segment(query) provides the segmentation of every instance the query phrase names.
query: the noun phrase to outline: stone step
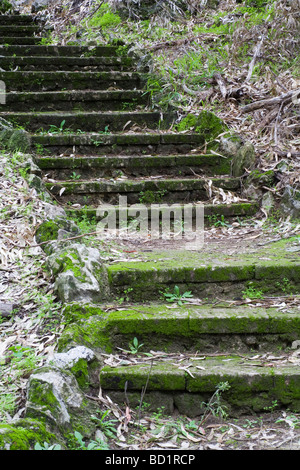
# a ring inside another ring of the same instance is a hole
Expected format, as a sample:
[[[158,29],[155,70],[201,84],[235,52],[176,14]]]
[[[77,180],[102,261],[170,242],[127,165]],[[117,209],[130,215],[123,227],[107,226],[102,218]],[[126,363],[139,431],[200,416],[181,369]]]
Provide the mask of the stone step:
[[[10,56],[0,57],[0,67],[7,71],[15,70],[17,66],[22,69],[22,71],[38,70],[49,71],[56,71],[60,70],[65,71],[72,70],[95,71],[124,70],[132,69],[132,59],[125,57],[83,57],[43,56],[34,56],[22,56],[16,57]]]
[[[191,291],[194,296],[202,298],[215,299],[241,298],[242,292],[247,290],[249,286],[264,295],[281,295],[285,292],[287,284],[293,293],[300,293],[300,255],[293,251],[293,244],[298,242],[295,238],[287,239],[253,248],[251,243],[240,239],[234,246],[234,239],[227,245],[224,239],[219,242],[214,243],[210,241],[206,244],[199,233],[196,249],[193,240],[185,240],[184,236],[180,233],[177,239],[169,241],[169,247],[153,232],[153,245],[150,238],[146,239],[147,244],[139,244],[135,241],[133,232],[129,233],[133,243],[128,242],[128,253],[126,261],[115,262],[107,266],[108,278],[112,293],[116,296],[122,296],[125,290],[131,289],[131,300],[139,302],[157,299],[159,292],[168,289],[172,292],[176,284],[179,288],[180,292]]]
[[[145,176],[172,176],[176,177],[181,176],[193,176],[200,173],[211,176],[212,175],[230,174],[231,164],[231,159],[222,157],[214,154],[205,154],[201,155],[193,154],[188,155],[144,155],[107,157],[105,156],[97,156],[37,157],[36,161],[38,165],[50,178],[58,180],[67,180],[71,178],[74,172],[80,175],[80,179],[87,179],[91,174],[94,178],[111,177],[119,177],[123,175],[136,177]]]
[[[63,121],[63,131],[69,133],[78,132],[103,132],[107,130],[110,132],[115,132],[122,131],[125,127],[129,130],[134,126],[145,127],[151,129],[157,128],[161,125],[168,127],[172,120],[172,116],[164,115],[164,121],[161,121],[161,114],[159,111],[155,112],[147,111],[129,111],[87,112],[77,111],[79,112],[50,112],[22,113],[12,112],[0,113],[0,116],[18,125],[26,128],[26,130],[33,132],[50,132],[50,126],[55,126],[54,133],[58,132]]]
[[[239,301],[223,302],[212,305],[200,299],[189,300],[181,305],[159,301],[141,304],[137,303],[131,304],[125,301],[119,303],[116,298],[114,305],[96,305],[72,303],[64,305],[64,317],[71,326],[67,328],[61,339],[61,343],[68,347],[72,341],[72,324],[80,319],[85,321],[86,325],[81,324],[82,334],[93,325],[93,335],[99,342],[105,343],[105,353],[118,354],[120,348],[128,350],[128,345],[135,336],[141,346],[140,353],[148,353],[152,350],[170,353],[197,353],[201,355],[212,352],[229,354],[236,353],[237,348],[241,354],[257,351],[261,353],[268,351],[277,352],[292,347],[294,341],[298,340],[300,333],[300,325],[299,308],[287,308],[283,311],[278,308],[269,306],[266,298],[265,302],[266,306],[259,307]],[[277,304],[287,299],[278,297]],[[269,304],[276,303],[272,298]],[[131,297],[130,292],[123,295]]]
[[[121,89],[140,89],[143,87],[145,75],[134,72],[111,71],[93,72],[80,72],[76,71],[72,72],[59,71],[55,72],[31,71],[16,71],[14,72],[0,72],[0,79],[6,84],[7,92],[14,91],[36,91],[75,90],[83,89],[94,90]]]
[[[291,409],[295,412],[300,411],[300,366],[296,358],[278,354],[278,360],[273,354],[266,355],[264,359],[255,359],[256,354],[244,355],[236,354],[225,355],[200,355],[193,356],[181,354],[168,357],[162,353],[152,358],[130,358],[120,355],[119,362],[125,364],[118,366],[118,362],[113,366],[105,365],[100,372],[100,385],[103,396],[107,396],[114,402],[123,404],[126,396],[126,402],[131,408],[147,406],[147,411],[161,410],[168,415],[173,414],[175,410],[180,414],[196,417],[212,410],[203,404],[208,404],[216,390],[223,386],[227,386],[227,391],[219,392],[221,396],[219,406],[230,416],[238,416],[245,413],[261,412],[275,403],[280,407]],[[130,365],[125,365],[127,359]]]
[[[143,154],[147,155],[170,154],[184,154],[200,147],[204,146],[205,140],[202,135],[194,133],[184,133],[162,132],[155,131],[151,132],[137,132],[131,133],[127,132],[107,134],[102,134],[98,133],[41,135],[37,134],[31,134],[31,140],[33,148],[45,154],[84,155],[132,155]]]
[[[70,45],[66,46],[48,45],[42,45],[38,44],[34,45],[13,45],[15,44],[8,45],[4,42],[0,47],[0,56],[21,56],[25,57],[30,56],[65,57],[116,57],[123,51],[126,58],[126,48],[122,48],[115,46],[80,46]],[[41,39],[42,38],[38,38],[40,43]]]
[[[207,180],[203,178],[145,179],[108,180],[100,179],[83,181],[82,180],[66,181],[55,183],[46,183],[47,189],[62,203],[69,202],[90,205],[98,205],[100,201],[114,205],[119,203],[119,196],[126,196],[128,204],[145,203],[174,203],[178,202],[187,203],[208,200],[206,186]],[[237,192],[240,188],[240,179],[229,177],[211,177],[212,184],[216,187]]]
[[[10,45],[17,46],[15,45],[23,46],[27,46],[25,45],[31,46],[40,44],[41,40],[41,37],[21,36],[0,36],[0,42],[3,46],[1,47],[6,47],[6,45]]]
[[[2,25],[0,21],[0,36],[3,37],[28,37],[33,36],[39,32],[40,32],[40,26],[36,25]]]
[[[240,217],[250,217],[255,215],[259,209],[259,204],[252,202],[246,202],[226,204],[211,204],[207,201],[203,201],[204,209],[204,222],[209,225],[214,223],[218,225],[218,219],[221,223],[223,217],[226,221]],[[86,219],[96,222],[100,221],[103,218],[98,215],[97,207],[87,206],[85,205],[79,208],[70,208],[66,207],[65,210],[69,217],[77,220]],[[149,221],[151,218],[151,213],[155,208],[153,205],[145,204],[148,208],[148,212],[147,216]],[[119,223],[120,211],[119,206],[115,206],[117,227],[119,227]],[[183,210],[185,206],[178,204],[172,204],[172,208],[176,211],[180,209]],[[123,213],[122,218],[127,217],[129,221],[132,217],[128,213],[130,207],[129,205],[125,215]],[[161,214],[164,209],[163,205],[157,205],[159,206],[158,209]],[[195,209],[192,212],[193,219],[195,216]],[[100,204],[99,208],[101,208]]]
[[[30,24],[34,23],[34,19],[35,18],[30,15],[26,15],[20,14],[21,15],[16,14],[12,15],[0,15],[0,25],[15,25]]]
[[[3,105],[0,104],[0,111],[28,111],[29,108],[32,111],[70,111],[74,110],[83,111],[104,111],[131,110],[138,106],[145,106],[149,100],[147,93],[141,90],[96,91],[84,90],[67,90],[65,91],[35,92],[12,92],[6,94],[6,103]]]

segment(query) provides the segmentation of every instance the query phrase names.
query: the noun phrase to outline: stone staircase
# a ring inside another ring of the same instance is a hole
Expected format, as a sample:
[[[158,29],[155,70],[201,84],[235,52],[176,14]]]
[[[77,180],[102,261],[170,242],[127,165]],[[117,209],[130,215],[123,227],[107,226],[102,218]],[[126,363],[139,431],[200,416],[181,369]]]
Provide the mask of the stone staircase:
[[[190,416],[201,414],[203,401],[208,401],[220,383],[228,382],[230,388],[222,396],[233,415],[246,411],[259,411],[274,404],[300,411],[300,365],[291,347],[300,337],[300,318],[295,295],[285,307],[278,296],[290,291],[299,292],[300,264],[295,245],[299,241],[290,239],[253,247],[249,241],[223,238],[222,242],[208,239],[199,250],[184,249],[184,240],[122,241],[123,260],[113,259],[104,263],[110,295],[93,305],[73,304],[64,306],[68,325],[60,341],[60,349],[67,349],[76,343],[85,344],[108,358],[99,373],[102,392],[119,402],[129,401],[131,406],[138,406],[142,399],[154,408],[163,407],[168,414],[175,410]],[[5,82],[7,89],[6,105],[1,106],[0,116],[29,131],[35,160],[45,176],[46,186],[57,202],[63,205],[69,215],[78,217],[82,211],[90,217],[96,216],[98,208],[106,204],[117,206],[120,196],[126,197],[129,205],[143,203],[150,210],[151,203],[177,205],[182,209],[184,204],[204,204],[204,216],[208,221],[212,216],[241,217],[255,214],[257,206],[250,202],[212,205],[207,194],[207,180],[211,180],[214,187],[239,193],[241,179],[230,176],[230,160],[215,154],[202,154],[203,136],[192,132],[179,133],[171,130],[174,116],[151,110],[144,90],[147,74],[136,71],[134,60],[127,56],[126,48],[107,46],[89,47],[40,45],[41,39],[35,35],[39,29],[31,17],[20,16],[0,16],[0,68],[0,80]],[[165,302],[164,293],[176,292],[176,285],[181,293],[190,292],[194,296],[181,306],[180,298],[171,303]],[[264,298],[255,302],[243,301],[243,294],[249,288],[264,292]],[[126,353],[134,337],[136,349]]]

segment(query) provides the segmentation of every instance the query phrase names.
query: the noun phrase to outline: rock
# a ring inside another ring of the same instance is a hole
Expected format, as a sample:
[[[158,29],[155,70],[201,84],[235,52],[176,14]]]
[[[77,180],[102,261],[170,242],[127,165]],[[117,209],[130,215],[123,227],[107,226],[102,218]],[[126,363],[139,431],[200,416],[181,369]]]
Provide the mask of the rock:
[[[242,193],[243,197],[258,201],[264,198],[264,203],[267,207],[268,204],[274,206],[274,200],[273,196],[269,192],[265,194],[265,189],[262,187],[270,187],[274,184],[275,180],[275,174],[273,170],[262,171],[257,169],[255,169],[248,175],[244,182]]]
[[[261,207],[264,208],[268,213],[273,207],[274,209],[275,202],[273,194],[269,191],[268,191],[262,196]]]
[[[108,298],[109,292],[109,287],[106,270],[102,263],[99,250],[85,246],[78,243],[74,243],[50,255],[47,260],[47,266],[55,278],[55,288],[61,300],[66,303],[75,302],[93,303],[100,302]]]
[[[67,218],[66,212],[65,211],[62,207],[49,203],[45,203],[44,205],[44,209],[45,219],[49,221],[50,220],[60,219],[63,220]]]
[[[21,129],[14,129],[11,123],[0,117],[0,142],[3,146],[9,150],[14,151],[20,151],[26,153],[30,149],[31,145],[30,135],[25,130]]]
[[[32,373],[29,379],[27,391],[27,399],[25,411],[25,417],[35,418],[45,420],[53,426],[66,429],[70,427],[71,423],[71,414],[79,410],[83,403],[83,395],[79,388],[76,380],[73,374],[51,367],[45,366]]]
[[[91,420],[91,416],[97,413],[98,408],[98,404],[86,398],[84,394],[80,389],[75,377],[71,372],[47,365],[45,365],[32,373],[27,384],[27,388],[25,410],[25,418],[36,419],[46,424],[47,428],[58,436],[59,433],[62,437],[68,436],[69,433],[80,429],[83,435],[92,436],[95,431],[95,423]]]
[[[219,150],[221,154],[225,156],[230,158],[237,154],[237,153],[243,144],[242,140],[239,136],[235,135],[230,135],[232,136],[221,136],[220,140],[219,141]]]
[[[295,218],[300,218],[300,190],[296,188],[294,188],[290,185],[287,185],[283,194],[280,204],[280,209],[283,213],[283,214],[288,216],[289,215],[292,219]]]
[[[254,146],[250,142],[246,142],[245,144],[240,147],[235,155],[233,155],[232,164],[232,175],[238,177],[244,174],[246,169],[250,170],[254,168],[256,158]]]
[[[46,242],[51,242],[43,245],[44,252],[49,255],[58,250],[62,249],[62,245],[57,244],[56,241],[75,236],[80,234],[80,230],[72,220],[65,218],[65,212],[62,208],[62,211],[58,208],[49,204],[46,209],[46,213],[48,216],[44,222],[40,224],[36,231],[35,236],[36,241],[38,244]],[[59,217],[55,217],[56,214]]]
[[[79,360],[83,359],[88,362],[90,362],[95,359],[95,355],[92,350],[84,346],[78,346],[71,349],[67,352],[59,353],[54,354],[53,358],[48,359],[47,363],[55,364],[55,367],[62,369],[71,369],[77,364]]]
[[[100,365],[93,351],[85,346],[79,345],[66,352],[56,353],[52,357],[47,360],[47,364],[52,365],[57,368],[69,371],[73,373],[81,389],[84,390],[92,386],[99,387],[99,375]],[[96,376],[92,373],[96,371]]]
[[[50,3],[50,0],[35,0],[32,4],[31,8],[31,12],[34,13],[35,13],[44,9],[48,7]]]

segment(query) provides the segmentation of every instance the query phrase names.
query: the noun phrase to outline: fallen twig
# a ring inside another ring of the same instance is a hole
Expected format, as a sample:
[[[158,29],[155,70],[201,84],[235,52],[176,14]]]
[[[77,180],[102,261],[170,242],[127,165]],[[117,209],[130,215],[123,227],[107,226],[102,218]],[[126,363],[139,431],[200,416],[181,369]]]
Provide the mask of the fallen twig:
[[[300,89],[296,90],[290,91],[279,96],[274,98],[266,99],[257,101],[249,104],[242,107],[241,110],[242,113],[254,111],[254,110],[259,109],[263,107],[268,107],[284,103],[286,104],[292,101],[293,97],[300,93]]]
[[[254,52],[253,57],[250,63],[249,70],[246,78],[246,82],[248,82],[250,79],[252,75],[254,66],[257,59],[259,55],[265,36],[263,34],[259,43],[258,43]]]

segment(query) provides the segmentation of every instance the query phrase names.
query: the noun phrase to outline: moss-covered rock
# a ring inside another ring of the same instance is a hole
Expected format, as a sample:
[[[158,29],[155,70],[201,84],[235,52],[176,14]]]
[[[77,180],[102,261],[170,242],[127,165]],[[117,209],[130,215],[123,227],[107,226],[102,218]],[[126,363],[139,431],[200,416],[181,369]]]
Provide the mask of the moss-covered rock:
[[[176,129],[180,132],[189,130],[195,132],[204,138],[208,145],[208,148],[211,149],[219,145],[218,144],[215,139],[221,134],[228,131],[228,126],[218,117],[214,113],[207,111],[202,111],[199,115],[189,114],[185,117],[177,124]]]
[[[11,151],[15,151],[28,152],[31,146],[31,142],[29,134],[25,130],[21,129],[15,129],[12,124],[0,117],[0,145],[4,148]]]
[[[36,231],[35,236],[37,243],[44,243],[43,248],[45,252],[49,255],[53,252],[57,250],[57,244],[53,243],[46,244],[45,242],[49,242],[59,240],[65,238],[73,237],[80,234],[80,230],[77,226],[73,221],[66,218],[60,217],[56,217],[52,220],[46,220],[41,224],[39,226]]]
[[[109,287],[106,269],[102,262],[100,254],[98,250],[78,243],[74,243],[62,248],[48,257],[47,262],[47,268],[55,278],[55,288],[61,300],[67,303],[74,302],[84,302],[86,303],[101,302],[109,297]]]
[[[30,450],[34,448],[35,444],[39,443],[41,446],[45,441],[49,444],[59,443],[59,438],[47,430],[45,425],[40,421],[29,418],[21,419],[12,424],[0,424],[0,450]]]
[[[74,375],[69,371],[49,366],[45,366],[35,371],[30,377],[28,384],[26,408],[25,409],[25,417],[30,418],[37,419],[46,424],[54,432],[58,432],[64,435],[77,429],[84,430],[85,435],[95,428],[90,419],[91,414],[96,412],[95,405],[87,400],[80,388]]]

